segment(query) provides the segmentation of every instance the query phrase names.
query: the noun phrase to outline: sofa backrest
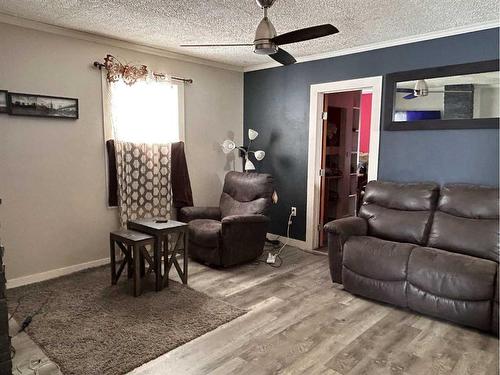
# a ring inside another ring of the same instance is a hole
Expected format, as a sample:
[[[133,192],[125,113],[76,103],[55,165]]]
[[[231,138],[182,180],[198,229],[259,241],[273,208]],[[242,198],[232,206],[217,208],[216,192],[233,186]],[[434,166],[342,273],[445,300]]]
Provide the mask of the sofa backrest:
[[[368,234],[383,239],[422,245],[426,244],[432,219],[432,215],[437,203],[439,187],[436,183],[400,183],[377,181],[372,181],[367,184],[363,202],[358,215],[368,221]]]
[[[274,190],[273,185],[273,180],[272,176],[268,174],[233,172],[228,172],[225,177],[223,191],[220,200],[220,207],[222,218],[232,215],[265,214],[272,203],[272,195]]]
[[[441,188],[438,206],[434,218],[427,245],[446,250],[492,260],[498,262],[499,252],[499,189],[495,188],[475,185],[457,184],[447,184]]]

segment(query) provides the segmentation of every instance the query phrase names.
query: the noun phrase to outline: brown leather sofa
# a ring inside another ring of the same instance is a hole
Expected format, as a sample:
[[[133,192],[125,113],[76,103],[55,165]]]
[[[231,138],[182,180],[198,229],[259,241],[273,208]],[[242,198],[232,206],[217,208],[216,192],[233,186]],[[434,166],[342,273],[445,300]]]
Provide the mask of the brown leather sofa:
[[[191,258],[210,265],[226,267],[253,260],[261,256],[263,251],[269,219],[265,214],[272,203],[273,185],[273,178],[270,174],[231,172],[226,174],[219,207],[185,207],[180,210],[179,217],[181,221],[189,223],[189,254]]]
[[[328,235],[329,261],[332,282],[343,283],[344,289],[354,294],[385,302],[433,316],[498,334],[498,322],[499,200],[497,188],[460,184],[448,184],[441,188],[435,183],[415,183],[401,184],[388,182],[372,181],[367,186],[363,204],[358,216],[336,220],[324,225]]]

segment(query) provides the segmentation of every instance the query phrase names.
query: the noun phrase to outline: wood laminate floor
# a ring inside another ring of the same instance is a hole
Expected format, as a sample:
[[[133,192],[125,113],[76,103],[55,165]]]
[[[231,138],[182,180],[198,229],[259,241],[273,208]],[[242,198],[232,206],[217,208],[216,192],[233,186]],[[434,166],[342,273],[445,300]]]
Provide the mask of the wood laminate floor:
[[[342,286],[330,281],[326,256],[308,254],[288,246],[284,251],[283,264],[280,268],[273,268],[263,263],[246,265],[229,269],[215,270],[190,261],[189,285],[193,288],[248,310],[248,313],[134,370],[133,375],[180,374],[325,374],[329,375],[380,374],[498,374],[498,340],[490,335],[354,296],[342,290]],[[12,340],[17,352],[14,362],[17,366],[32,358],[43,358],[43,354],[26,334],[20,334]],[[14,330],[16,323],[10,320]]]

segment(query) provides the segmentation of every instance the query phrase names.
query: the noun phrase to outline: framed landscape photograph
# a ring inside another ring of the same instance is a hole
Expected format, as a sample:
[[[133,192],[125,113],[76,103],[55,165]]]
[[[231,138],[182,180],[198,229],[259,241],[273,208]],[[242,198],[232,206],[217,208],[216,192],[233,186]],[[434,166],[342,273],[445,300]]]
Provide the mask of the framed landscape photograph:
[[[8,91],[4,90],[0,90],[0,113],[8,113]]]
[[[9,92],[8,95],[7,105],[9,108],[9,114],[19,116],[28,116],[45,117],[69,119],[79,119],[79,114],[78,99],[72,98],[59,97]]]

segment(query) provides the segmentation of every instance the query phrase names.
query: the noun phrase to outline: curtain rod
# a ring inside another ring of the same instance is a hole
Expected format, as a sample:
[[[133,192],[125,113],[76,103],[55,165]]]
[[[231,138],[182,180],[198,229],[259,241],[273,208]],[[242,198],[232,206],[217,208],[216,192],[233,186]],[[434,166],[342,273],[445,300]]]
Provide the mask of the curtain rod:
[[[170,79],[174,80],[179,81],[190,84],[193,83],[193,80],[191,79],[177,77],[173,76],[169,76]],[[104,64],[97,61],[95,61],[92,65],[100,70],[101,70],[106,67],[105,66]],[[154,73],[152,74],[156,77],[162,78],[166,78],[166,75],[161,73]]]

